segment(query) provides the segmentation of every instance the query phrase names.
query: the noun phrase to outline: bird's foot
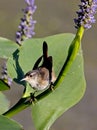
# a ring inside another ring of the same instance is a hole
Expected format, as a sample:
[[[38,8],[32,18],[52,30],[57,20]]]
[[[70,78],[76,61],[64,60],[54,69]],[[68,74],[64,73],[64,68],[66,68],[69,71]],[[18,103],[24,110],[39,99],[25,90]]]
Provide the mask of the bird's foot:
[[[54,90],[54,86],[53,82],[51,82],[49,88],[52,92]]]
[[[37,100],[35,97],[35,91],[34,93],[30,93],[30,102],[31,104],[36,102]]]

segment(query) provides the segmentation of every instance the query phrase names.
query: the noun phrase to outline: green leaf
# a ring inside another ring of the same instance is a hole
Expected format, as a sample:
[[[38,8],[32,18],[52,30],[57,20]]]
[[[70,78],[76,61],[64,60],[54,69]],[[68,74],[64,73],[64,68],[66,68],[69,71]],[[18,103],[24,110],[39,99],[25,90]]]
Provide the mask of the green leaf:
[[[10,119],[4,116],[0,115],[0,130],[23,130],[22,126],[13,120]]]
[[[3,58],[9,58],[12,54],[18,47],[18,45],[16,43],[5,38],[0,37],[0,57]]]
[[[5,82],[1,79],[0,80],[0,91],[4,91],[10,89],[10,86]]]
[[[9,102],[7,98],[6,99],[5,95],[0,92],[0,114],[1,114],[5,112],[9,109]]]
[[[36,104],[32,108],[32,112],[33,120],[35,124],[37,130],[49,130],[50,127],[56,119],[60,116],[66,111],[74,105],[79,102],[80,99],[82,98],[85,91],[85,82],[83,68],[83,62],[82,51],[80,50],[70,69],[65,77],[63,82],[62,82],[58,88],[45,98],[44,98],[41,100]]]
[[[48,130],[54,121],[67,110],[78,102],[82,97],[85,91],[85,81],[84,74],[83,61],[83,57],[81,47],[80,49],[75,60],[73,62],[70,68],[66,74],[64,78],[64,80],[56,90],[55,90],[50,94],[41,100],[39,100],[33,107],[32,105],[32,110],[33,120],[37,130]],[[13,55],[8,61],[8,72],[15,82],[21,84],[20,80],[22,79],[24,74],[30,70],[32,70],[33,66],[38,58],[42,55],[42,45],[44,41],[46,41],[48,45],[48,49],[49,55],[51,55],[53,58],[54,63],[53,64],[56,76],[57,77],[63,65],[67,58],[70,46],[74,38],[74,35],[72,34],[60,34],[58,35],[51,36],[44,38],[32,39],[26,40],[23,44]],[[26,89],[24,97],[26,97],[34,90],[27,85],[27,89]],[[25,85],[26,87],[26,84],[24,84]]]

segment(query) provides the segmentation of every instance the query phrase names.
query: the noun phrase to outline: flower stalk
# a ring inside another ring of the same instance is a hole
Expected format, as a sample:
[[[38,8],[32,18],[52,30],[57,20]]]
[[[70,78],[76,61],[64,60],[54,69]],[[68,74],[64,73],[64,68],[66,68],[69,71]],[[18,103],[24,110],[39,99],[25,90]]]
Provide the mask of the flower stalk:
[[[19,26],[18,27],[19,30],[16,32],[16,44],[17,42],[20,46],[21,44],[21,42],[27,39],[31,38],[35,35],[34,28],[36,22],[37,21],[33,20],[33,15],[37,7],[36,6],[35,4],[34,6],[34,0],[25,0],[25,1],[27,5],[27,6],[24,10],[23,8],[24,16],[25,17],[21,18],[21,22]]]

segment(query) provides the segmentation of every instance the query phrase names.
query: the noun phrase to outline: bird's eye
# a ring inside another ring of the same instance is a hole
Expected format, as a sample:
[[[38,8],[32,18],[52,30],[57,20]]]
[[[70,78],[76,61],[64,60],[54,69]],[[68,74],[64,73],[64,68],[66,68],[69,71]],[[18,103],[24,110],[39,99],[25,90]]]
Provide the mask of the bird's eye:
[[[32,75],[29,75],[29,77],[32,77]]]

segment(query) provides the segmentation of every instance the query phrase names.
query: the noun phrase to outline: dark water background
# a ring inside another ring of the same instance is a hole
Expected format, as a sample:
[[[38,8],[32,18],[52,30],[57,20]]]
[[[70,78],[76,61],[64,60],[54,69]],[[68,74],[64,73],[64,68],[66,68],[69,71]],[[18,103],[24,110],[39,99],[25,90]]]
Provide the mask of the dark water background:
[[[87,89],[85,94],[82,100],[76,105],[62,115],[53,125],[51,129],[52,130],[97,130],[97,22],[91,29],[86,31],[82,41],[84,58],[85,69],[85,73],[87,84]],[[37,10],[33,18],[37,20],[37,22],[35,30],[36,34],[35,37],[42,37],[59,33],[67,32],[76,33],[76,28],[75,30],[74,25],[73,18],[75,17],[75,13],[78,8],[77,4],[78,6],[80,0],[36,0],[37,8]],[[15,38],[15,33],[19,24],[21,16],[23,15],[21,9],[23,9],[25,5],[23,0],[0,0],[0,36],[3,37],[10,38],[8,39],[14,40]],[[13,118],[19,122],[24,126],[25,130],[34,130],[34,128],[30,114],[30,108],[29,108],[20,113]],[[11,104],[12,104],[16,103],[21,96],[22,94],[23,88],[18,88],[16,85],[13,89],[12,87],[11,93],[7,92],[6,91],[8,99],[11,100]],[[97,20],[97,15],[96,18]]]

